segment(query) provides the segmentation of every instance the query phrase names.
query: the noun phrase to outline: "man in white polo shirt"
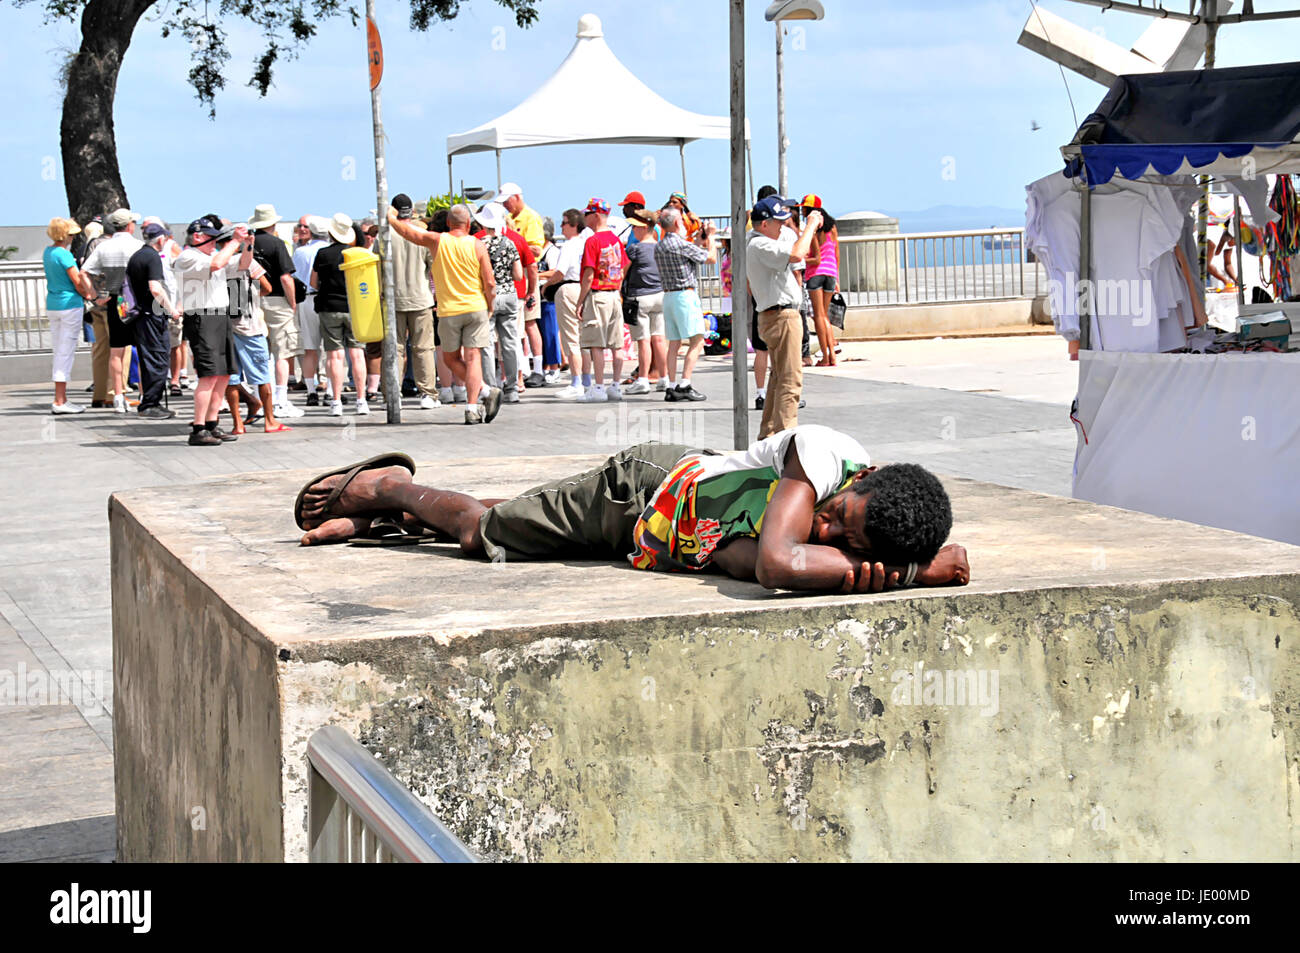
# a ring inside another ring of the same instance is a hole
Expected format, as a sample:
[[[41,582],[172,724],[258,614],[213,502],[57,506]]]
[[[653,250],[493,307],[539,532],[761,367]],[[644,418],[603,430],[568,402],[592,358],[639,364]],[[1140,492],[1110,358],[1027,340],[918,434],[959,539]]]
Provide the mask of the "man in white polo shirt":
[[[220,430],[217,423],[225,388],[231,375],[239,370],[232,337],[227,279],[250,269],[253,261],[253,238],[245,225],[227,229],[215,218],[206,216],[191,223],[187,229],[188,245],[173,265],[180,291],[185,340],[190,345],[199,382],[194,391],[194,413],[189,444],[193,446],[214,446],[238,438]]]
[[[768,349],[770,364],[770,379],[758,436],[759,440],[797,426],[802,380],[801,346],[803,323],[799,309],[804,291],[793,269],[808,256],[812,241],[822,221],[821,212],[811,211],[801,234],[794,231],[787,201],[778,195],[759,200],[751,211],[752,230],[747,239],[745,260],[747,276],[758,314],[758,332]]]

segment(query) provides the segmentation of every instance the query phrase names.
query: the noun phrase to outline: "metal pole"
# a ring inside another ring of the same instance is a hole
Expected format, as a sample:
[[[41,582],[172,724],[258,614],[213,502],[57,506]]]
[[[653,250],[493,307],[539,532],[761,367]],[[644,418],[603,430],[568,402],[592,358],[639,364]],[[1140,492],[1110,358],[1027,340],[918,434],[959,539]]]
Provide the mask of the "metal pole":
[[[688,196],[686,166],[684,154],[684,150],[685,140],[679,140],[679,153],[682,177],[682,193]]]
[[[746,234],[745,179],[746,118],[745,111],[745,55],[744,40],[745,0],[730,0],[730,92],[731,120],[730,155],[731,165],[732,329],[733,446],[741,451],[749,446],[748,403],[748,326],[750,308],[745,257]]]
[[[497,191],[500,191],[502,184],[501,155],[501,150],[497,148],[496,153],[497,181]]]
[[[1079,286],[1077,290],[1077,297],[1080,329],[1079,344],[1080,351],[1092,349],[1091,332],[1092,294],[1093,284],[1091,280],[1092,259],[1092,190],[1085,178],[1081,198],[1080,225]]]
[[[745,144],[746,160],[748,172],[748,195],[751,206],[755,203],[754,178],[752,164],[752,148],[750,142],[747,137]]]
[[[447,161],[448,165],[448,194],[454,194],[453,160],[453,156],[448,155]]]
[[[1234,239],[1236,266],[1236,273],[1237,299],[1239,308],[1238,315],[1245,306],[1244,282],[1241,234],[1241,216],[1240,197],[1234,193],[1234,213],[1233,220],[1229,225],[1235,230]]]
[[[1208,281],[1207,231],[1209,212],[1210,176],[1201,176],[1202,193],[1198,201],[1197,214],[1198,219],[1197,234],[1199,270],[1203,287]],[[1205,69],[1213,69],[1215,64],[1218,22],[1217,15],[1217,0],[1205,0],[1206,31]]]
[[[778,187],[782,196],[788,196],[788,182],[786,149],[784,78],[783,29],[781,21],[774,23],[776,34],[776,65],[778,164]]]
[[[376,215],[379,227],[378,238],[382,252],[383,298],[385,311],[382,350],[381,376],[386,408],[386,423],[401,424],[401,383],[398,371],[398,354],[395,317],[395,286],[391,250],[392,237],[387,215],[389,209],[388,188],[385,159],[380,84],[376,82],[371,93],[377,198]],[[375,13],[375,0],[366,0],[367,20],[374,23]],[[357,381],[357,396],[359,400],[364,392],[364,381]],[[367,46],[367,62],[370,63],[370,52]]]

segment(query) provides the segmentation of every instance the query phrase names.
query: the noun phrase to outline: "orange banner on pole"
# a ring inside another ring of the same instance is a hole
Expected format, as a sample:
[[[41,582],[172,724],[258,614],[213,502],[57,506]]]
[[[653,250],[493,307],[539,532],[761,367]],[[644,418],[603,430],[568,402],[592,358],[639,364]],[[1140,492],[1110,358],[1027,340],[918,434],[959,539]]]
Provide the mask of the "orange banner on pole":
[[[370,89],[375,90],[381,82],[383,71],[383,56],[382,45],[378,28],[374,20],[367,17],[367,34]]]

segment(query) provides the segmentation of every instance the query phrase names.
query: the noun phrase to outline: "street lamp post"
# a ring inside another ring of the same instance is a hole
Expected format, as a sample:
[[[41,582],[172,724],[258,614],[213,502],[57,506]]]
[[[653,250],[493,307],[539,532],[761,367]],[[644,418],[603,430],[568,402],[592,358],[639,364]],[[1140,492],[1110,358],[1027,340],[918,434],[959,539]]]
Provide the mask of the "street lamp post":
[[[775,23],[776,37],[778,153],[778,187],[782,196],[788,195],[787,150],[788,142],[785,129],[783,28],[782,22],[788,20],[822,20],[825,14],[823,4],[818,0],[776,0],[765,10],[765,20]]]

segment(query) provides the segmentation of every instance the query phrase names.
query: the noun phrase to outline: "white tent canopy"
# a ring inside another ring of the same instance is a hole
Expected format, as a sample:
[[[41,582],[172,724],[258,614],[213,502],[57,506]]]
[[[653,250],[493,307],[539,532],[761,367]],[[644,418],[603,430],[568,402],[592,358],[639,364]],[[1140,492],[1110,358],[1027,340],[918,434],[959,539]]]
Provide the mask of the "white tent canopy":
[[[447,137],[448,175],[454,155],[495,150],[500,167],[500,152],[507,149],[562,144],[641,144],[680,147],[699,139],[730,139],[730,116],[707,116],[680,108],[660,97],[624,66],[605,42],[600,18],[588,13],[579,19],[576,43],[553,75],[518,106],[501,116],[474,129]],[[556,103],[578,103],[590,100],[594,89],[601,102],[616,104],[616,108],[589,110],[557,108]]]

